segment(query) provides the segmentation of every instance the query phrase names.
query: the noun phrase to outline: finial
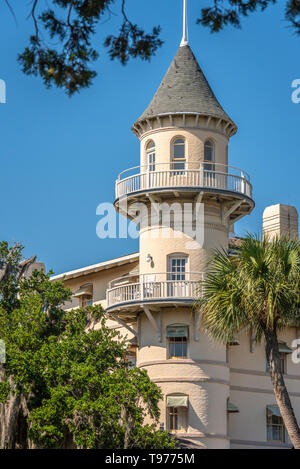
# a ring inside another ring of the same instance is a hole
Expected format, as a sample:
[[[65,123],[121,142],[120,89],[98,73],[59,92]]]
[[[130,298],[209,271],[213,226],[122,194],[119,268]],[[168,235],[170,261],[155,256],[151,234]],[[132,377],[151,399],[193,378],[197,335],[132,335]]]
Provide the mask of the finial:
[[[188,28],[187,9],[187,0],[183,0],[183,35],[182,40],[180,46],[182,47],[188,45]]]

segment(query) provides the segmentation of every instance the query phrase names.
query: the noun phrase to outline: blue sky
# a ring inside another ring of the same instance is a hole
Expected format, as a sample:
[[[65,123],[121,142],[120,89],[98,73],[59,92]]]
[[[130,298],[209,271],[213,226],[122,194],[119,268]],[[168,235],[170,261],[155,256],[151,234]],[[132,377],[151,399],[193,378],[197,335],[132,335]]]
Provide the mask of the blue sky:
[[[99,26],[95,42],[99,47],[100,57],[95,66],[98,74],[93,86],[70,99],[60,89],[45,90],[40,79],[23,76],[15,59],[27,42],[32,26],[27,18],[29,5],[26,1],[22,7],[15,6],[18,22],[17,27],[3,1],[0,6],[1,23],[0,36],[0,78],[5,80],[7,85],[7,104],[0,104],[1,138],[1,240],[20,241],[26,246],[25,255],[37,253],[40,260],[57,273],[133,252],[138,249],[138,242],[133,240],[100,240],[96,235],[96,208],[99,203],[113,201],[115,179],[120,171],[139,164],[139,141],[129,129],[149,103],[179,46],[181,35],[181,18],[182,0],[128,0],[127,14],[131,19],[149,29],[152,25],[160,24],[165,45],[150,62],[132,61],[125,67],[110,61],[102,45],[106,35],[117,29],[121,19],[119,15]],[[292,81],[300,77],[299,55],[300,41],[284,21],[283,3],[243,20],[243,30],[237,30],[230,27],[215,36],[194,23],[201,3],[207,5],[207,0],[189,0],[190,44],[214,91],[226,111],[239,126],[238,134],[232,138],[229,149],[230,164],[244,169],[251,174],[256,207],[252,215],[241,220],[235,228],[238,233],[260,231],[263,210],[268,204],[284,203],[300,207],[299,182],[299,138],[300,106],[291,102]],[[119,13],[119,2],[111,10]]]

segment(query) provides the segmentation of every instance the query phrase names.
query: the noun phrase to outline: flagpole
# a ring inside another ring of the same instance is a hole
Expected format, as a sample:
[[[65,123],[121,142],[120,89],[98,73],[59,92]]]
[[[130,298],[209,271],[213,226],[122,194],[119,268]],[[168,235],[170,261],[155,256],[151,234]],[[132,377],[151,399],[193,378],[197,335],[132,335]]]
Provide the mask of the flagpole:
[[[187,9],[187,0],[183,0],[183,35],[182,40],[180,46],[182,47],[188,45],[188,28]]]

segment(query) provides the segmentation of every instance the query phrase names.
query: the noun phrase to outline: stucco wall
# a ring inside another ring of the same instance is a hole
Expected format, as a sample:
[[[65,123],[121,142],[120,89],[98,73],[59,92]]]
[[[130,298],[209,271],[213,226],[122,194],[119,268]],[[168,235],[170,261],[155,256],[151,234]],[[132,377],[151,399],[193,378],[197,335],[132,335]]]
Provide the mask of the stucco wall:
[[[87,283],[93,283],[93,302],[101,304],[104,309],[106,306],[106,291],[108,287],[109,282],[119,277],[121,277],[127,274],[135,268],[138,264],[138,262],[128,264],[108,269],[97,273],[93,273],[85,275],[64,281],[67,288],[68,287],[74,292],[80,288],[83,285]],[[73,298],[71,302],[66,303],[65,307],[66,309],[78,307],[79,305],[79,298]]]
[[[239,336],[240,346],[230,347],[229,353],[230,371],[230,400],[239,408],[240,412],[229,416],[229,434],[233,448],[248,448],[285,447],[277,443],[271,443],[267,441],[266,428],[266,407],[269,405],[276,405],[276,401],[270,376],[266,369],[266,363],[265,346],[264,342],[255,345],[253,354],[250,351],[250,335],[248,331]],[[290,394],[296,417],[300,422],[300,365],[294,364],[290,354],[286,356],[286,374],[284,375],[288,390]],[[292,341],[296,338],[297,333],[295,328],[290,328],[280,332],[279,336],[279,340],[286,342],[290,348],[292,345]]]
[[[177,137],[184,137],[186,140],[186,157],[187,163],[192,162],[204,161],[204,142],[209,138],[215,142],[215,161],[221,164],[228,164],[227,159],[227,153],[228,139],[222,134],[212,130],[191,128],[170,128],[162,129],[160,128],[144,135],[141,141],[140,165],[143,166],[147,164],[146,153],[146,148],[150,140],[153,140],[155,144],[156,158],[156,163],[170,163],[171,147],[172,141]],[[165,169],[169,169],[166,165]]]
[[[225,347],[211,342],[207,335],[200,331],[195,326],[190,308],[170,308],[164,309],[161,316],[162,326],[162,332],[161,337],[153,327],[144,313],[140,317],[139,333],[141,338],[140,346],[137,355],[137,364],[148,372],[151,379],[162,388],[164,399],[160,404],[161,416],[161,422],[167,429],[167,419],[166,396],[173,393],[182,393],[187,395],[189,399],[188,416],[188,428],[186,433],[180,433],[180,437],[191,438],[197,442],[201,434],[202,447],[210,447],[214,446],[224,448],[228,447],[227,430],[227,418],[226,405],[229,394],[229,368],[226,362],[226,351]],[[168,355],[168,340],[166,336],[166,327],[175,323],[189,325],[188,354],[187,359],[170,359]],[[159,313],[152,312],[157,322]]]

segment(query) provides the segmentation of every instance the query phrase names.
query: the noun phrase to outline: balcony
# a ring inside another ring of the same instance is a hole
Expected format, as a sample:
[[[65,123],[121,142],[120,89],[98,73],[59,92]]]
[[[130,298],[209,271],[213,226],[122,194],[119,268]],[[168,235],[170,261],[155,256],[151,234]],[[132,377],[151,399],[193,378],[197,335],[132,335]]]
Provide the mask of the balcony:
[[[118,200],[124,197],[136,195],[139,193],[181,191],[201,191],[219,193],[228,193],[252,200],[252,186],[250,182],[250,176],[244,171],[234,167],[217,163],[189,162],[184,169],[177,167],[172,167],[172,163],[166,163],[152,164],[150,171],[148,166],[135,167],[122,172],[119,176],[116,182],[116,199]]]
[[[157,273],[146,275],[133,275],[116,279],[109,284],[107,291],[107,311],[124,308],[128,309],[130,306],[134,311],[140,304],[154,304],[156,303],[168,305],[173,304],[192,304],[199,294],[200,287],[199,283],[203,278],[203,273],[193,273],[189,272],[184,274],[164,273]]]

